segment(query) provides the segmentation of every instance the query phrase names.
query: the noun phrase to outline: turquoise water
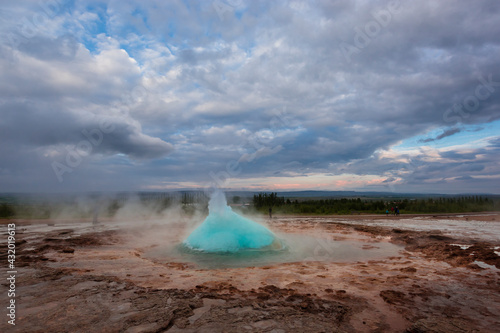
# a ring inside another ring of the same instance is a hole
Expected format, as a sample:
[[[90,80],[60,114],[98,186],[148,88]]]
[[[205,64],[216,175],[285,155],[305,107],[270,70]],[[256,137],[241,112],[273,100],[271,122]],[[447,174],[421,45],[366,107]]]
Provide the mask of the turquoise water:
[[[293,256],[289,249],[285,246],[279,249],[270,248],[270,246],[258,249],[250,249],[240,250],[236,252],[202,252],[192,249],[181,244],[168,251],[156,250],[156,258],[164,256],[161,254],[167,254],[168,261],[177,261],[194,263],[197,267],[206,269],[229,268],[235,268],[267,265],[273,263],[285,262],[290,260]]]
[[[277,239],[273,232],[272,232],[264,226],[255,222],[236,213],[228,206],[224,194],[220,192],[215,192],[212,196],[209,205],[209,214],[200,226],[191,233],[183,243],[188,248],[194,250],[213,253],[218,252],[225,252],[232,253],[250,249],[258,249],[276,246],[280,247]]]
[[[274,243],[270,246],[254,249],[243,249],[236,252],[206,252],[193,249],[183,244],[166,244],[156,247],[145,253],[146,258],[152,259],[156,262],[167,264],[171,262],[186,263],[193,263],[197,268],[209,269],[255,267],[286,263],[315,261],[324,262],[364,262],[381,259],[397,255],[403,247],[385,242],[379,242],[369,243],[357,240],[334,240],[327,238],[316,238],[311,236],[294,234],[279,234]]]

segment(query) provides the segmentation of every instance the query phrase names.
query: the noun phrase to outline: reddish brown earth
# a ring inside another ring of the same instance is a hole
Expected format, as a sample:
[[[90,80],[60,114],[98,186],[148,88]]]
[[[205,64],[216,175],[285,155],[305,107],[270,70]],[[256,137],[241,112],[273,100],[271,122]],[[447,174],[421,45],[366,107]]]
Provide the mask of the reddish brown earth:
[[[326,237],[334,241],[351,240],[362,242],[364,251],[370,251],[389,241],[402,246],[399,252],[389,257],[351,262],[337,262],[329,260],[289,262],[256,267],[204,269],[191,262],[159,260],[147,256],[148,251],[166,242],[180,242],[187,233],[183,223],[149,222],[140,227],[129,223],[112,229],[106,221],[92,229],[91,223],[74,221],[15,221],[17,226],[16,267],[16,295],[17,313],[15,330],[2,318],[0,332],[297,332],[497,332],[500,325],[500,256],[500,240],[495,242],[447,235],[445,231],[411,231],[400,228],[345,224],[345,218],[305,217],[279,217],[268,223],[272,230],[289,234]],[[449,218],[499,223],[498,214],[460,217],[428,216],[443,222]],[[0,304],[8,303],[5,288],[0,297]],[[2,261],[7,261],[5,243],[2,243]],[[43,228],[31,229],[35,224],[44,224]],[[352,219],[368,219],[354,215]]]

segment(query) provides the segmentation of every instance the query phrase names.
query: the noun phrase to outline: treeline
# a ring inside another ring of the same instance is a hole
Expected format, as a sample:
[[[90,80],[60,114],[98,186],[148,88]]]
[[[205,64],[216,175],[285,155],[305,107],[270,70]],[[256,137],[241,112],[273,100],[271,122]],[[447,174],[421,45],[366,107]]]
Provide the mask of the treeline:
[[[11,204],[3,203],[1,204],[0,205],[0,218],[9,218],[14,216],[15,215],[15,211],[13,206]]]
[[[383,214],[387,211],[391,212],[391,208],[398,208],[400,214],[419,213],[458,213],[488,211],[496,211],[500,210],[500,198],[491,198],[480,196],[454,197],[422,199],[382,200],[361,200],[361,198],[325,199],[315,200],[304,200],[302,201],[286,199],[283,197],[278,197],[276,193],[262,193],[253,197],[253,204],[256,210],[266,213],[269,208],[273,208],[273,213],[284,214],[311,214],[326,215],[362,213]]]
[[[265,193],[259,193],[258,195],[254,195],[253,198],[253,205],[258,209],[263,208],[276,207],[280,207],[286,204],[284,197],[279,197],[278,198],[277,193],[273,192],[269,194]],[[288,203],[290,203],[290,200],[288,200]]]
[[[471,212],[492,211],[496,211],[500,210],[500,198],[491,198],[480,196],[463,196],[465,197],[439,198],[435,198],[416,200],[403,200],[400,204],[400,209],[404,209],[406,213],[460,213]]]

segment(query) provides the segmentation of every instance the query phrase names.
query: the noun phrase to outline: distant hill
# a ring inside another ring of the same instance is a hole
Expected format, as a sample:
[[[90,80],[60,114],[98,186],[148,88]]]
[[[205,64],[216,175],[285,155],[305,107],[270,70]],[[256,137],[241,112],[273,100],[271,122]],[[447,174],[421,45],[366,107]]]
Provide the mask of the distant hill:
[[[254,192],[250,191],[226,191],[227,196],[235,196],[235,195],[243,197],[253,196],[254,194],[276,192],[279,197],[292,198],[358,198],[356,197],[365,198],[427,198],[450,197],[473,196],[500,197],[500,195],[480,193],[443,194],[433,193],[408,193],[386,192],[379,192],[373,191],[369,192],[357,191],[320,191],[309,190],[305,191],[258,191]]]

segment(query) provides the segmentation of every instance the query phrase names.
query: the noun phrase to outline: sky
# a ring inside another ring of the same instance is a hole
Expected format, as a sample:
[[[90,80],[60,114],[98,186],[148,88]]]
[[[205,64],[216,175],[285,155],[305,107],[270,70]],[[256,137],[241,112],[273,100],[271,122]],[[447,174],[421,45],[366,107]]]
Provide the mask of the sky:
[[[352,0],[279,1],[209,0],[205,1],[59,0],[1,1],[0,14],[0,192],[151,191],[218,188],[255,191],[340,190],[435,193],[500,193],[500,2],[496,0],[462,1],[372,1]]]

